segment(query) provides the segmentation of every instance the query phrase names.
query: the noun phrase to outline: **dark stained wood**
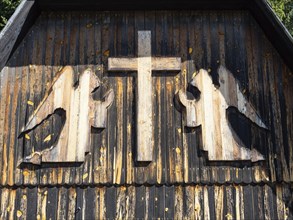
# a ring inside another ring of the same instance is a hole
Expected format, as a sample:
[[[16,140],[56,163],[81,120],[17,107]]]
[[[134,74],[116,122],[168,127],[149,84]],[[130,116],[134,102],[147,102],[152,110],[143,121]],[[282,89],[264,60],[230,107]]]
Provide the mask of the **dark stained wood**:
[[[33,218],[37,219],[41,218],[72,219],[78,218],[83,219],[90,219],[119,218],[126,219],[155,217],[160,218],[174,217],[190,219],[212,219],[216,218],[239,219],[257,219],[261,218],[278,219],[292,218],[292,209],[289,201],[283,198],[291,197],[292,191],[289,184],[278,184],[271,186],[265,184],[261,186],[248,185],[200,186],[202,185],[191,186],[155,186],[101,187],[51,187],[31,188],[5,189],[1,188],[0,193],[1,198],[0,217],[4,219],[9,218]]]
[[[292,181],[292,152],[291,148],[292,138],[292,103],[290,96],[292,89],[292,73],[282,60],[248,11],[208,11],[153,11],[119,12],[44,12],[15,52],[1,73],[0,119],[4,125],[0,130],[1,157],[3,162],[0,166],[2,176],[1,185],[28,184],[32,185],[41,184],[47,185],[66,184],[161,184],[194,183],[210,184],[215,183],[256,183],[270,181]],[[107,128],[102,131],[94,131],[91,135],[92,144],[90,148],[91,155],[87,156],[84,164],[78,167],[67,167],[17,168],[18,159],[28,155],[51,133],[59,133],[53,129],[59,118],[54,118],[39,129],[29,134],[30,140],[17,138],[26,122],[50,87],[55,74],[61,66],[67,64],[74,68],[74,78],[77,83],[78,75],[90,66],[103,81],[103,86],[97,92],[94,100],[101,100],[106,91],[113,87],[115,96],[112,106],[108,114]],[[246,89],[248,98],[270,130],[263,134],[255,128],[248,127],[239,130],[240,134],[250,133],[254,147],[265,155],[265,162],[261,164],[239,163],[209,163],[206,156],[201,150],[201,129],[191,129],[183,128],[182,113],[175,108],[174,95],[181,89],[186,89],[195,71],[191,64],[186,66],[186,61],[193,62],[196,69],[203,68],[212,70],[213,81],[218,81],[213,69],[223,63]],[[164,76],[158,72],[153,72],[152,83],[155,91],[152,98],[153,103],[155,148],[153,163],[146,166],[139,166],[134,163],[136,130],[135,126],[136,102],[135,98],[136,92],[135,71],[126,74],[114,74],[107,71],[108,57],[137,57],[137,30],[151,30],[154,35],[152,39],[152,56],[163,57],[181,57],[183,62],[181,73],[174,75]]]
[[[34,3],[34,1],[22,1],[11,18],[9,20],[5,27],[1,32],[0,37],[0,51],[1,55],[0,60],[0,70],[2,70],[10,55],[10,54],[14,47],[14,45],[20,33]]]
[[[166,1],[166,0],[155,1],[139,2],[133,0],[121,1],[116,0],[110,3],[110,2],[90,0],[83,1],[83,2],[76,0],[69,2],[62,0],[63,1],[52,0],[54,1],[46,0],[36,0],[37,4],[41,9],[60,10],[77,10],[81,7],[85,10],[91,10],[95,9],[100,10],[138,10],[140,9],[149,10],[186,9],[190,9],[196,7],[199,9],[207,9],[205,8],[214,9],[232,9],[230,8],[242,9],[247,3],[243,0],[225,0],[220,3],[216,0],[212,0],[208,1],[202,0],[191,1],[185,0],[181,1],[177,0]]]
[[[181,67],[181,59],[177,57],[165,58],[167,57],[160,58],[152,57],[151,36],[151,30],[145,31],[138,31],[138,58],[109,58],[108,63],[108,71],[137,71],[137,86],[136,109],[137,110],[136,123],[137,144],[136,159],[139,162],[150,162],[153,158],[153,120],[152,87],[152,71],[178,71]]]

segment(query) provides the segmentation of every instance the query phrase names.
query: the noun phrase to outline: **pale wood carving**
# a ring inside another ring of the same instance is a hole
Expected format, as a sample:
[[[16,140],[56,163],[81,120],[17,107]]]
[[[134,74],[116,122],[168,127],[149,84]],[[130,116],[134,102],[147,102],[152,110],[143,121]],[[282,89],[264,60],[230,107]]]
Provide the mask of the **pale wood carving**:
[[[138,58],[109,58],[108,63],[108,71],[137,71],[137,100],[136,98],[137,112],[136,118],[137,124],[137,151],[136,160],[139,162],[147,162],[152,161],[153,153],[153,139],[152,98],[153,94],[152,89],[152,71],[161,71],[165,70],[174,71],[179,71],[181,68],[181,58],[176,57],[164,58],[151,58],[151,31],[138,31]]]
[[[180,103],[184,106],[183,111],[184,122],[185,126],[190,127],[195,127],[197,126],[196,119],[196,100],[189,100],[187,97],[186,93],[181,88],[177,94],[177,98],[178,98]]]
[[[80,75],[79,79],[78,86],[74,88],[74,72],[72,67],[66,66],[57,74],[49,91],[43,99],[30,118],[25,126],[22,130],[22,134],[26,133],[40,125],[43,121],[55,112],[61,109],[65,111],[66,117],[65,123],[56,144],[40,152],[35,152],[31,155],[24,158],[23,162],[36,164],[40,164],[43,162],[83,162],[86,154],[89,150],[91,143],[90,135],[91,131],[91,126],[97,128],[105,128],[107,123],[107,111],[113,102],[114,96],[113,90],[109,90],[104,97],[105,101],[94,101],[91,93],[100,86],[100,80],[91,69],[87,69]]]
[[[185,126],[190,127],[196,127],[201,125],[203,145],[203,150],[208,152],[208,160],[214,161],[249,160],[253,162],[257,161],[264,160],[263,155],[254,149],[252,150],[248,149],[241,141],[229,123],[227,116],[227,109],[232,106],[237,108],[240,112],[258,126],[267,130],[267,128],[251,104],[246,98],[241,91],[238,82],[235,78],[232,73],[227,70],[224,66],[220,66],[218,70],[219,76],[219,82],[220,86],[216,87],[213,83],[211,77],[207,71],[202,69],[191,80],[190,84],[200,90],[200,98],[197,100],[188,100],[184,91],[180,90],[177,95],[179,101],[185,108],[183,112],[185,119]]]

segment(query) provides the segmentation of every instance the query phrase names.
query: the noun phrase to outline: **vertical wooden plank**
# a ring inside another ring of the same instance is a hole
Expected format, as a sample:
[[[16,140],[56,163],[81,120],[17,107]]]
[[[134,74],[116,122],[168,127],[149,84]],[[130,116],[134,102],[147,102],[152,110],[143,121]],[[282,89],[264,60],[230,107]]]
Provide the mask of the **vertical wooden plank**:
[[[172,122],[167,120],[172,118],[170,116],[169,118],[168,109],[168,99],[167,76],[163,76],[161,80],[161,86],[162,92],[161,101],[163,114],[162,115],[162,122],[161,126],[162,130],[162,143],[163,143],[162,147],[163,151],[162,150],[163,156],[163,170],[165,181],[166,182],[170,182],[171,175],[170,164],[169,159],[170,153],[169,153],[172,148],[173,147],[169,145],[170,138],[169,140],[168,134],[169,132],[168,125]],[[166,56],[168,53],[168,41],[167,34],[168,36],[167,30],[168,32],[167,14],[166,12],[162,13],[157,13],[156,11],[156,19],[159,23],[160,30],[159,34],[156,35],[156,41],[158,41],[159,48],[158,46],[157,48],[156,55],[159,56]]]
[[[146,206],[145,199],[146,191],[149,190],[144,187],[136,187],[135,199],[136,203],[135,216],[136,219],[141,219],[145,217],[146,213],[146,209],[145,204]]]
[[[276,186],[276,190],[275,194],[276,198],[277,218],[280,219],[286,219],[286,206],[284,202],[283,191],[283,187],[285,186],[277,185]]]
[[[288,164],[289,180],[286,181],[292,181],[293,179],[293,161],[292,163],[293,157],[293,126],[291,122],[293,121],[293,113],[288,109],[293,109],[293,102],[290,96],[293,92],[293,82],[292,77],[293,73],[292,72],[286,65],[282,63],[283,68],[282,69],[283,88],[284,90],[284,99],[283,97],[286,106],[287,106],[286,110],[283,114],[282,120],[285,121],[283,126],[285,142],[286,142],[286,147],[284,147],[286,161]],[[284,108],[281,107],[283,110],[284,112]]]
[[[253,187],[253,198],[255,206],[255,218],[259,219],[263,219],[265,218],[264,213],[264,199],[263,188],[265,187],[261,186],[258,185]]]
[[[195,41],[196,46],[192,50],[192,55],[194,52],[196,57],[194,65],[189,65],[189,77],[188,75],[189,80],[193,78],[198,72],[202,68],[206,66],[205,62],[206,62],[204,57],[207,56],[205,51],[204,34],[205,26],[207,23],[205,22],[204,13],[200,12],[195,14],[195,20],[193,24],[194,25]],[[193,178],[198,182],[200,181],[205,182],[209,181],[209,171],[211,167],[206,167],[206,158],[201,150],[203,145],[202,134],[205,131],[202,129],[196,129],[192,139],[195,144],[196,148],[193,149],[193,154],[197,158],[196,167],[195,173]],[[201,118],[197,118],[195,123],[200,123]],[[190,50],[189,48],[189,52],[191,52]],[[196,49],[196,51],[193,50]]]
[[[133,45],[134,50],[134,54],[138,54],[138,31],[143,30],[145,30],[145,11],[135,11],[134,14],[134,32],[132,38],[134,46]],[[146,168],[142,166],[137,162],[135,162],[135,181],[140,184],[144,183],[146,175],[147,175]],[[135,138],[135,154],[133,158],[137,159],[138,142],[137,135],[137,118],[135,115],[135,122],[134,120],[135,126],[135,134],[134,132]],[[135,88],[134,86],[135,92],[135,110],[136,116],[138,111],[136,101],[137,103],[137,94],[138,90],[137,87],[137,83],[135,83]],[[137,75],[134,75],[135,79],[137,80]],[[153,49],[152,47],[152,51],[153,53]]]
[[[177,55],[181,56],[182,61],[186,61],[186,40],[187,36],[185,32],[187,28],[187,22],[185,18],[184,13],[180,12],[174,12],[173,17],[174,15],[174,21],[173,27],[174,31],[176,30],[177,39],[175,47],[177,51]],[[186,135],[187,135],[185,130],[182,126],[183,121],[182,120],[181,113],[180,115],[180,120],[178,120],[178,123],[180,123],[180,128],[177,129],[178,135],[181,136],[182,142],[181,141],[182,147],[182,159],[183,177],[183,181],[185,182],[189,182],[189,178],[190,170],[188,156],[188,144]],[[187,85],[186,75],[187,73],[187,66],[185,62],[183,62],[179,76],[178,89],[185,89]],[[179,146],[179,150],[177,148],[177,152],[180,150],[181,151]],[[176,21],[178,22],[176,24],[175,21]],[[176,148],[175,151],[176,153]]]
[[[243,191],[244,213],[244,217],[247,219],[254,219],[255,217],[255,207],[253,201],[253,190],[251,185],[245,185],[247,186],[243,186]]]
[[[145,218],[149,218],[155,215],[155,213],[154,215],[157,205],[158,201],[156,193],[156,190],[155,190],[157,186],[152,185],[154,186],[145,187],[146,203],[145,212]]]
[[[27,198],[27,209],[26,218],[29,219],[37,219],[37,209],[38,193],[38,189],[36,186],[35,188],[29,189],[27,189],[26,200]]]
[[[66,26],[66,30],[69,32],[68,43],[68,48],[69,52],[67,56],[70,65],[72,65],[75,71],[75,83],[78,79],[77,66],[79,63],[79,54],[78,50],[79,46],[79,34],[80,30],[79,23],[80,25],[79,17],[79,13],[77,12],[70,12],[68,16],[68,23],[70,23]],[[76,182],[76,177],[75,179],[77,168],[75,167],[71,167],[69,168],[64,173],[64,180],[71,184]]]
[[[175,166],[175,182],[183,182],[184,178],[184,174],[183,151],[183,146],[182,133],[184,129],[182,129],[181,122],[182,119],[181,114],[178,110],[177,112],[176,106],[174,104],[173,109],[174,124],[173,129],[174,141],[173,150],[173,154]],[[172,52],[174,56],[178,56],[179,52],[180,32],[180,20],[177,16],[179,15],[175,12],[172,12],[172,32],[170,35],[172,36],[173,40],[172,44],[170,45]],[[178,91],[181,89],[181,71],[179,74],[175,76],[174,81],[173,95]]]
[[[207,203],[209,204],[210,215],[211,219],[216,219],[216,206],[215,201],[216,199],[215,192],[216,194],[215,190],[215,186],[207,186],[207,192],[208,198],[206,202]]]
[[[167,186],[165,189],[165,213],[164,218],[166,219],[170,219],[174,218],[175,212],[174,213],[175,204],[174,206],[175,191],[175,187],[173,186]]]
[[[152,101],[151,96],[152,92],[151,67],[151,31],[138,31],[138,63],[137,86],[137,122],[137,161],[152,161],[152,147],[153,143],[152,136]]]
[[[46,214],[46,219],[55,219],[57,218],[58,202],[58,188],[56,187],[52,188],[48,188],[47,191],[47,197]]]
[[[0,122],[3,126],[0,127],[0,158],[2,159],[2,163],[0,163],[1,180],[1,184],[4,185],[6,184],[7,174],[6,175],[7,162],[6,158],[7,150],[7,146],[5,136],[5,131],[6,127],[4,126],[7,119],[6,115],[7,101],[7,93],[9,85],[9,69],[8,67],[4,67],[1,72],[1,78],[0,76],[1,81],[1,85],[0,89],[1,94],[0,111]]]
[[[188,141],[188,135],[189,137],[188,130],[184,127],[179,130],[179,134],[181,131],[182,135],[183,154],[183,162],[184,176],[183,178],[185,183],[190,183],[192,179],[190,177],[192,170],[191,166],[192,166],[189,153],[189,147],[190,143]],[[187,62],[184,62],[182,66],[182,72],[181,70],[182,76],[182,80],[181,78],[182,84],[182,85],[185,89],[187,87],[186,76],[188,64]],[[183,117],[181,120],[181,126],[184,124]]]
[[[16,199],[15,204],[16,202],[14,217],[16,216],[17,217],[20,219],[25,220],[27,219],[27,189],[24,189],[18,188],[16,194]]]
[[[10,185],[14,185],[15,183],[15,170],[17,170],[16,166],[17,162],[14,162],[18,159],[15,157],[16,153],[15,154],[17,144],[15,142],[17,134],[16,128],[17,126],[17,106],[19,97],[18,96],[19,92],[18,92],[20,85],[19,76],[17,72],[16,73],[16,68],[12,68],[13,71],[11,72],[12,76],[12,81],[8,83],[10,83],[12,87],[10,92],[12,97],[12,102],[10,120],[11,120],[10,125],[9,134],[9,144],[10,144],[9,148],[9,152],[8,156],[9,160],[8,171],[8,184]],[[14,56],[12,60],[10,60],[11,64],[16,62],[16,58]]]
[[[287,121],[286,110],[290,104],[285,102],[284,91],[284,84],[285,80],[283,78],[283,73],[284,69],[282,64],[282,60],[279,56],[277,60],[276,58],[275,60],[277,64],[277,72],[276,77],[277,75],[276,83],[278,84],[277,88],[278,94],[278,100],[277,107],[279,111],[280,116],[279,121],[280,131],[282,135],[280,138],[282,138],[281,143],[280,156],[282,171],[282,178],[281,176],[282,181],[290,181],[289,169],[289,152],[288,133],[286,126]]]
[[[79,14],[79,20],[78,29],[79,27],[77,49],[79,55],[78,60],[76,60],[77,64],[78,76],[78,81],[80,78],[80,74],[87,68],[86,63],[87,65],[87,53],[86,49],[87,49],[86,35],[87,25],[86,14],[84,11],[80,11]],[[90,155],[86,155],[88,156],[85,158],[85,162],[80,166],[76,168],[75,183],[80,184],[84,183],[82,182],[87,182],[90,175],[89,176],[88,169],[89,159]],[[80,108],[79,106],[81,112],[86,109],[83,109],[81,105]],[[77,148],[77,150],[77,156],[79,153]],[[79,137],[80,139],[81,137],[81,133]],[[81,216],[80,212],[78,216]]]
[[[112,156],[108,158],[107,168],[108,167],[112,167],[111,176],[110,182],[116,182],[116,177],[117,179],[116,171],[121,172],[120,167],[117,171],[117,164],[116,166],[117,158],[117,149],[121,146],[118,146],[118,141],[117,139],[119,135],[118,132],[118,122],[119,124],[118,117],[123,113],[123,109],[117,107],[123,98],[123,87],[121,82],[119,87],[118,84],[118,77],[121,81],[120,77],[115,76],[114,81],[110,84],[112,85],[116,88],[115,103],[114,101],[115,107],[115,112],[110,113],[110,117],[114,119],[116,123],[111,124],[108,131],[112,133],[108,133],[108,156]],[[109,54],[114,54],[116,55],[118,51],[117,50],[117,17],[115,16],[112,13],[108,15],[110,20],[109,27],[110,30],[108,38],[109,38],[108,53]],[[121,173],[120,172],[120,177],[118,174],[118,178],[120,179]],[[108,57],[106,57],[107,59],[107,63],[108,61]],[[110,171],[109,173],[108,177],[110,175]],[[121,128],[121,123],[120,125]]]
[[[44,90],[47,91],[52,84],[52,82],[54,71],[52,66],[54,65],[55,41],[55,36],[57,32],[56,21],[56,20],[54,15],[48,12],[41,15],[42,23],[45,22],[47,24],[41,27],[43,32],[44,32],[44,35],[41,40],[45,42],[44,54],[42,60],[43,65],[44,63],[44,72],[42,76],[42,79],[45,84],[44,86],[45,86]],[[40,171],[40,183],[45,184],[50,183],[54,180],[53,179],[57,180],[56,169],[52,168],[45,168]],[[48,130],[50,134],[54,129],[54,125],[53,123],[48,126]],[[31,115],[33,114],[29,114],[29,116]],[[46,135],[45,133],[44,136]]]
[[[235,204],[239,204],[234,208],[236,208],[235,213],[235,218],[238,219],[243,219],[245,218],[244,213],[244,209],[243,192],[243,187],[241,186],[235,186]]]
[[[94,33],[93,22],[94,16],[93,18],[93,13],[87,12],[86,12],[84,17],[84,21],[83,25],[85,25],[84,34],[84,42],[82,42],[83,46],[85,60],[84,65],[94,71],[93,73],[95,76],[94,61],[94,55],[95,57],[94,50]],[[91,141],[91,146],[89,146],[89,152],[87,156],[83,165],[83,176],[87,174],[88,176],[87,178],[83,178],[83,182],[84,184],[88,184],[92,183],[93,179],[93,144]],[[89,136],[90,134],[89,141],[92,139],[91,130],[89,130]]]
[[[123,112],[126,114],[126,148],[124,153],[125,163],[126,163],[125,167],[126,183],[129,184],[135,182],[134,176],[135,167],[134,169],[135,143],[135,137],[134,139],[135,133],[135,120],[133,117],[135,111],[133,106],[134,100],[134,91],[135,77],[128,75],[126,83],[126,109],[128,110]],[[124,37],[127,38],[127,42],[128,48],[124,47],[123,53],[129,54],[134,57],[135,51],[135,44],[137,44],[133,40],[135,34],[134,29],[134,12],[128,12],[124,17],[126,24],[124,28],[125,30]],[[135,189],[132,190],[135,192]]]
[[[47,188],[38,188],[37,197],[37,201],[35,201],[37,204],[37,209],[36,216],[37,214],[37,219],[46,219],[47,217],[47,204],[48,192]]]
[[[176,130],[174,114],[175,114],[174,102],[175,86],[174,80],[177,74],[172,76],[166,72],[166,82],[165,86],[166,90],[166,115],[167,121],[166,125],[167,135],[167,146],[166,144],[167,150],[167,164],[169,176],[169,182],[175,182],[178,176],[182,177],[183,171],[181,165],[177,164],[175,160],[176,150],[175,140]],[[173,13],[166,13],[165,24],[164,30],[165,46],[164,44],[165,50],[163,56],[173,56],[173,44],[174,46],[173,39]]]
[[[9,203],[9,189],[1,189],[1,210],[0,215],[1,219],[8,219],[8,215],[10,210]]]
[[[285,175],[284,168],[282,163],[283,157],[282,149],[283,143],[283,136],[280,125],[281,116],[280,111],[278,104],[280,97],[279,98],[278,87],[278,76],[274,73],[279,72],[279,67],[275,59],[271,58],[273,59],[270,59],[268,75],[269,80],[270,84],[270,96],[271,102],[270,106],[271,110],[270,114],[271,120],[271,127],[273,131],[275,132],[271,133],[273,142],[272,141],[274,152],[273,150],[273,155],[275,155],[271,158],[275,164],[276,180],[280,182],[283,178],[283,171]],[[272,50],[273,58],[274,56],[274,51]]]
[[[77,195],[76,192],[76,188],[69,188],[68,191],[68,198],[67,200],[68,204],[68,208],[67,212],[65,216],[65,218],[72,220],[75,219],[75,215],[78,210],[76,206],[76,199]],[[58,219],[58,215],[57,213],[57,217]],[[59,210],[57,209],[56,209],[57,211]],[[59,196],[58,199],[60,198]],[[59,200],[58,203],[59,205]]]
[[[125,200],[126,198],[125,205],[125,214],[124,218],[127,219],[133,219],[135,216],[136,205],[135,200],[135,195],[136,187],[134,186],[128,186],[126,190],[127,190]],[[146,200],[149,204],[149,201],[146,195]]]
[[[108,60],[109,54],[111,54],[115,52],[113,49],[114,45],[114,40],[113,35],[115,32],[113,28],[113,23],[112,19],[111,14],[107,12],[103,12],[101,16],[102,21],[101,47],[101,51],[103,55],[102,58],[102,63],[107,66],[108,66]],[[105,156],[106,161],[104,169],[105,169],[106,173],[106,174],[105,178],[103,178],[107,183],[112,182],[113,178],[113,172],[114,148],[112,142],[114,138],[113,138],[115,134],[115,128],[116,124],[114,123],[110,123],[108,128],[106,132],[104,133],[103,134],[103,138],[102,147],[106,147]],[[117,113],[113,111],[114,110],[110,111],[109,118],[112,118],[117,121],[116,114]],[[111,84],[114,88],[116,85],[116,80],[114,79],[110,81]],[[116,106],[114,101],[112,109],[115,109]],[[115,94],[115,98],[117,99],[117,94]]]
[[[116,149],[114,152],[115,163],[113,168],[114,169],[114,183],[120,184],[124,182],[125,178],[124,173],[125,175],[124,163],[125,161],[123,155],[125,151],[124,149],[125,137],[126,130],[124,112],[125,112],[126,86],[126,81],[125,77],[117,77],[116,81],[117,95],[117,100],[116,104],[117,112],[117,119],[116,130],[117,128],[116,137],[116,141],[115,145]],[[124,16],[120,14],[118,16],[116,13],[115,18],[115,25],[114,23],[115,31],[114,46],[115,54],[121,54],[125,55],[123,50],[125,41],[126,41],[125,37],[124,28],[123,20],[125,15]]]
[[[34,110],[35,110],[43,98],[42,93],[43,88],[44,90],[43,75],[43,68],[42,64],[45,57],[45,52],[46,48],[44,45],[46,41],[46,29],[47,25],[46,16],[42,16],[39,22],[37,23],[32,32],[34,35],[33,39],[33,43],[34,47],[30,49],[32,54],[31,55],[31,62],[29,66],[29,70],[31,78],[31,82],[32,88],[31,86],[29,91],[32,95],[32,99],[30,98],[33,102],[33,106]],[[33,140],[32,144],[34,145],[32,151],[23,156],[29,156],[35,151],[42,151],[45,147],[49,147],[52,142],[47,144],[43,141],[48,135],[53,133],[51,130],[50,125],[46,124],[38,127],[37,129],[30,132],[33,136],[30,138]],[[43,170],[38,171],[38,183],[43,181],[43,177]],[[32,114],[28,115],[29,118]],[[29,51],[26,53],[30,53]]]
[[[124,110],[127,108],[128,100],[127,102],[128,94],[129,94],[127,89],[128,88],[124,86],[127,85],[129,76],[126,78],[125,76],[123,79],[123,86],[124,84],[123,91],[123,127],[123,131],[122,135],[123,137],[121,145],[122,145],[122,150],[121,154],[122,160],[121,170],[122,174],[120,182],[124,184],[126,182],[127,178],[127,140],[128,128],[127,119],[128,115],[130,112]],[[121,22],[117,25],[122,28],[119,35],[122,43],[119,44],[120,49],[121,53],[124,57],[124,55],[128,54],[128,45],[127,48],[123,42],[126,42],[127,46],[130,39],[128,39],[128,25],[129,27],[128,21],[129,17],[129,13],[124,12],[118,20]]]
[[[77,187],[76,189],[75,187],[76,193],[75,205],[76,207],[74,213],[74,219],[84,219],[85,212],[84,207],[84,199],[83,201],[84,195],[84,189],[79,187]]]
[[[195,214],[197,214],[194,212],[195,208],[194,204],[195,188],[192,186],[188,186],[184,187],[184,219],[194,219],[196,218]]]
[[[67,214],[68,206],[67,208],[68,191],[66,188],[62,187],[60,188],[59,189],[58,194],[58,198],[57,215],[57,219],[65,219]],[[69,201],[70,203],[70,200]]]
[[[124,87],[123,83],[123,79],[119,77],[116,81],[117,83],[117,100],[116,104],[117,110],[117,119],[116,138],[115,136],[116,141],[115,145],[113,171],[114,171],[113,182],[117,184],[121,183],[121,178],[123,174],[122,172],[123,152],[123,126],[124,122],[123,117],[124,104],[123,99],[125,85]]]
[[[106,176],[105,173],[105,166],[104,164],[105,160],[104,151],[105,147],[102,146],[102,134],[97,132],[92,132],[92,143],[93,148],[92,152],[93,156],[93,181],[94,183],[103,182]],[[96,55],[94,55],[94,63],[96,64],[96,68],[95,71],[100,79],[102,79],[103,69],[102,63],[101,60],[102,56],[101,55],[101,43],[102,39],[101,32],[101,16],[100,14],[96,14],[92,22],[93,22],[94,34],[93,45],[94,51],[92,52]],[[98,92],[92,95],[95,100],[98,98]],[[105,134],[106,131],[101,132]]]
[[[106,205],[105,203],[106,211],[106,218],[110,219],[114,219],[115,218],[116,210],[116,203],[117,199],[116,195],[116,187],[113,187],[113,186],[106,189]]]
[[[198,185],[194,187],[194,213],[195,219],[199,219],[198,220],[203,218],[204,217],[203,213],[204,209],[203,198],[203,192],[204,188],[202,186],[198,186]]]
[[[13,95],[12,91],[13,87],[14,77],[12,71],[14,69],[10,68],[8,70],[8,79],[7,81],[8,85],[4,94],[5,94],[6,98],[5,107],[5,117],[3,125],[4,129],[3,136],[3,155],[2,162],[3,160],[2,173],[2,184],[4,185],[8,184],[9,180],[9,165],[10,167],[9,153],[13,146],[10,146],[10,129],[11,119],[10,121],[12,104]]]
[[[234,191],[234,187],[230,185],[225,187],[225,204],[226,202],[225,209],[225,215],[227,219],[234,219],[236,218],[235,199],[234,195],[235,195]]]
[[[76,27],[73,27],[73,25],[75,17],[72,17],[71,11],[70,13],[61,13],[61,19],[64,20],[62,24],[63,24],[63,38],[60,43],[62,48],[60,64],[62,66],[70,65],[74,66],[74,64],[72,60],[71,59],[72,54],[70,54],[75,52],[75,48],[72,45],[72,38],[74,39],[75,35],[74,34],[74,28],[77,29]],[[72,171],[76,168],[70,167],[63,167],[58,174],[58,182],[59,184],[64,183],[71,183],[73,178],[73,174]],[[73,36],[70,35],[73,34]]]
[[[10,189],[9,198],[9,203],[7,207],[8,214],[8,218],[7,219],[11,220],[15,219],[15,214],[16,214],[15,210],[15,206],[16,190],[14,190]]]
[[[32,29],[29,33],[26,38],[26,44],[27,48],[24,49],[24,54],[22,80],[26,83],[25,87],[23,86],[22,92],[26,99],[22,102],[24,109],[25,113],[21,116],[25,116],[20,127],[21,129],[27,123],[27,119],[34,110],[34,103],[38,104],[38,97],[35,93],[38,89],[37,87],[42,84],[38,81],[38,86],[35,86],[35,76],[34,71],[35,65],[32,65],[37,63],[36,59],[37,47],[40,48],[38,39],[40,34],[38,30],[38,23]],[[20,156],[22,160],[24,156],[32,154],[36,148],[40,148],[41,147],[38,141],[40,137],[33,130],[25,136],[20,139],[23,143],[23,155]],[[29,178],[25,178],[27,183],[38,182],[36,175],[36,171],[31,167],[29,172],[25,171],[23,176]],[[35,48],[33,46],[35,42]],[[20,128],[18,136],[21,130]]]
[[[94,217],[96,212],[95,207],[96,207],[97,199],[95,195],[95,188],[91,187],[88,187],[82,190],[84,191],[83,195],[83,205],[82,209],[83,213],[83,219],[90,219]]]
[[[183,187],[181,186],[175,186],[175,190],[174,205],[174,219],[178,220],[183,218],[181,217],[184,216],[183,203],[184,203],[183,194]]]
[[[156,218],[164,218],[165,212],[165,191],[166,193],[165,187],[167,187],[163,185],[155,188],[155,198],[156,204],[153,217],[154,216]]]
[[[203,210],[204,208],[203,213],[203,218],[206,219],[211,219],[213,215],[212,216],[212,211],[213,211],[209,204],[210,204],[210,200],[212,200],[212,198],[209,198],[209,193],[208,188],[209,187],[205,186],[203,188],[203,207],[204,205]]]
[[[203,51],[202,47],[203,45],[201,37],[202,33],[202,12],[198,11],[191,13],[190,18],[187,23],[188,25],[187,29],[194,31],[188,31],[189,35],[188,34],[189,42],[188,55],[193,59],[188,62],[187,75],[187,79],[186,83],[188,83],[200,68],[202,68]],[[190,133],[191,149],[191,154],[194,159],[191,163],[192,170],[193,174],[193,179],[196,183],[200,182],[201,177],[200,172],[201,164],[199,158],[198,159],[199,153],[200,133],[201,133],[200,129],[190,129]],[[191,98],[195,98],[193,93]],[[191,85],[187,85],[187,89]]]
[[[152,184],[157,183],[157,175],[160,174],[161,167],[160,167],[158,172],[158,167],[161,166],[159,160],[160,156],[159,152],[160,152],[160,142],[159,138],[155,138],[159,128],[159,126],[154,126],[157,124],[158,116],[158,108],[157,103],[156,105],[158,99],[157,95],[156,78],[153,71],[153,76],[151,80],[153,92],[152,97],[152,103],[153,125],[154,125],[152,130],[153,140],[153,162],[150,163],[145,171],[147,174],[145,178],[149,184]],[[151,31],[151,38],[152,56],[155,56],[156,50],[156,15],[155,11],[145,11],[144,14],[144,18],[141,22],[141,23],[138,27],[138,29],[142,29]],[[156,137],[159,137],[159,133],[158,136]]]
[[[100,188],[96,187],[95,190],[96,201],[95,205],[95,218],[98,219],[105,219],[106,217],[106,212],[105,197],[106,187],[102,187]]]
[[[216,186],[214,187],[215,191],[215,205],[216,219],[222,219],[224,215],[224,206],[223,208],[224,202],[224,186]]]
[[[17,110],[16,115],[17,115],[15,133],[15,149],[16,147],[14,159],[15,175],[15,184],[22,184],[23,180],[22,171],[22,169],[19,169],[19,163],[23,158],[24,148],[23,143],[24,143],[23,139],[18,137],[21,130],[21,128],[25,123],[24,110],[26,106],[27,105],[23,105],[23,100],[25,91],[23,91],[23,78],[27,78],[23,74],[23,69],[20,65],[14,68],[16,68],[17,78],[19,82],[18,87],[19,87],[18,92]],[[22,63],[24,62],[24,50],[23,52],[24,47],[24,43],[22,43],[16,51],[17,62]],[[1,155],[0,153],[0,157],[1,159]],[[0,169],[1,171],[1,167],[0,165]]]
[[[121,219],[125,218],[126,210],[127,209],[126,204],[126,187],[117,187],[116,200],[116,210],[115,219]]]

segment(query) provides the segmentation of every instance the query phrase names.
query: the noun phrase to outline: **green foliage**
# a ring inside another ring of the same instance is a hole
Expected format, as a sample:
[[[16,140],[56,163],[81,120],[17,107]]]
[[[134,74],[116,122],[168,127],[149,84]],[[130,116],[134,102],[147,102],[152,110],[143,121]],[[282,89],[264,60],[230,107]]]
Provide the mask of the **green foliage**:
[[[293,0],[268,0],[268,1],[273,9],[280,19],[284,24],[292,35],[293,35]]]
[[[10,17],[13,13],[17,6],[19,5],[20,1],[21,0],[0,0],[0,30],[4,27]]]

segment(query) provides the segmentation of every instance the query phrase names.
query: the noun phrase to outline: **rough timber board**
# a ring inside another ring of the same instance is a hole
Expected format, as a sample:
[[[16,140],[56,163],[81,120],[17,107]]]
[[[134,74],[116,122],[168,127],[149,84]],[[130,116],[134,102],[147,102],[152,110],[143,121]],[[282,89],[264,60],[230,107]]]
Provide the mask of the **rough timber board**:
[[[178,185],[164,186],[128,186],[116,187],[112,186],[108,187],[81,187],[77,186],[73,187],[46,187],[24,188],[0,188],[0,195],[1,200],[0,213],[0,219],[15,219],[19,218],[34,219],[40,218],[47,219],[133,219],[150,219],[155,218],[166,219],[223,219],[227,218],[236,219],[293,219],[292,208],[290,198],[292,194],[292,189],[289,184],[263,185],[227,185],[190,185],[184,186]]]

